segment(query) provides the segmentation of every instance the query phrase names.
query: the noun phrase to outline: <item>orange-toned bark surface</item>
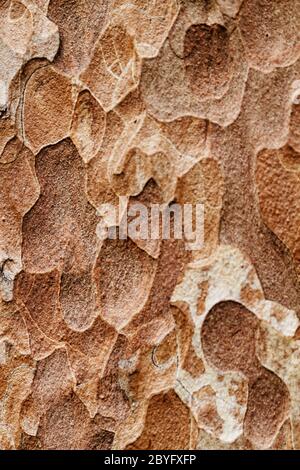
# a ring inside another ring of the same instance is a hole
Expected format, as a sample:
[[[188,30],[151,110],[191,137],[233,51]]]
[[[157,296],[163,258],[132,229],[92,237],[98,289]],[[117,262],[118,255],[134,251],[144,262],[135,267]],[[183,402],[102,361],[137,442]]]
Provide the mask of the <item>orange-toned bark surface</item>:
[[[300,0],[0,0],[0,449],[300,449]],[[197,250],[187,250],[183,239],[99,239],[99,224],[109,225],[108,215],[98,210],[105,203],[117,208],[120,196],[128,204],[201,204],[204,208],[204,244]]]

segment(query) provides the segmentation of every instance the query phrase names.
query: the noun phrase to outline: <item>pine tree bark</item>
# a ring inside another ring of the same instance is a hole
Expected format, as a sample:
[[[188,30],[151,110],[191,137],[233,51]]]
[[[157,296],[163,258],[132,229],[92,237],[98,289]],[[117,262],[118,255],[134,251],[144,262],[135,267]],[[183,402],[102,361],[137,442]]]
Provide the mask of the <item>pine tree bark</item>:
[[[300,0],[163,0],[0,0],[0,449],[300,449],[299,357],[300,267]],[[194,236],[203,243],[193,245],[186,234],[175,236],[176,219],[174,208],[203,208],[204,217],[193,222]],[[164,236],[162,218],[158,224],[158,237],[150,233],[154,205],[172,209],[170,236]],[[136,205],[145,210],[146,237],[137,235]]]

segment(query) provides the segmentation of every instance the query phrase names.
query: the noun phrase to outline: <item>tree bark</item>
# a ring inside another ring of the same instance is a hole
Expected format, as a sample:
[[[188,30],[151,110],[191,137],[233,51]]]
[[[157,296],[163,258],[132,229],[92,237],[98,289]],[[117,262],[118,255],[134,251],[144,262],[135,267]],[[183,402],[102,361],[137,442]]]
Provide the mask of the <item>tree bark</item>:
[[[0,0],[0,449],[157,449],[300,449],[300,349],[299,342],[300,284],[300,0],[163,0]]]

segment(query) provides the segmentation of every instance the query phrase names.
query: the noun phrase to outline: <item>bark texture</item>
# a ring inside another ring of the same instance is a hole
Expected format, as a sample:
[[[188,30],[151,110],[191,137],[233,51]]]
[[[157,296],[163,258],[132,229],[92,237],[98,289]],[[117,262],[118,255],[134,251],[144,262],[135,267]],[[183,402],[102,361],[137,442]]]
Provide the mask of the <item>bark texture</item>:
[[[300,0],[0,0],[0,449],[300,449],[300,59]],[[98,211],[105,202],[117,206],[120,195],[128,202],[205,204],[204,247],[188,252],[182,240],[100,240],[97,234],[98,223],[109,224],[108,215]]]

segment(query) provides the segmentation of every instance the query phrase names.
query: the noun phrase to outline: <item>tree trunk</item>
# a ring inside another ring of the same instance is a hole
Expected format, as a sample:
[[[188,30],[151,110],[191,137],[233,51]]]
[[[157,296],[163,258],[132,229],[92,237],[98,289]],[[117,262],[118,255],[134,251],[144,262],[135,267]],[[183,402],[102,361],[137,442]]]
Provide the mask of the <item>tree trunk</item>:
[[[288,449],[300,449],[300,357],[299,334],[300,292],[300,0],[163,0],[0,0],[0,449]]]

